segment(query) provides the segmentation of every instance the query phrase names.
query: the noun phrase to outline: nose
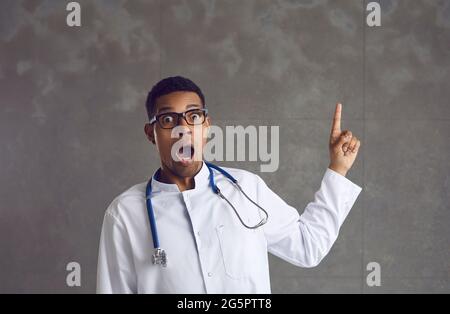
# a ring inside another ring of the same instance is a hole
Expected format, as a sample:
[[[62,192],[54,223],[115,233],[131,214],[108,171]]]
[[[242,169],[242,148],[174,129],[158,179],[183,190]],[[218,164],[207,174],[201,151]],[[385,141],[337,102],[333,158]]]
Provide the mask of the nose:
[[[180,126],[188,128],[189,126],[184,118],[180,116],[178,122],[178,126]]]
[[[180,119],[180,122],[178,126],[177,125],[176,133],[178,136],[178,138],[182,138],[185,134],[188,134],[190,136],[192,135],[192,131],[189,127],[185,120],[184,119]]]

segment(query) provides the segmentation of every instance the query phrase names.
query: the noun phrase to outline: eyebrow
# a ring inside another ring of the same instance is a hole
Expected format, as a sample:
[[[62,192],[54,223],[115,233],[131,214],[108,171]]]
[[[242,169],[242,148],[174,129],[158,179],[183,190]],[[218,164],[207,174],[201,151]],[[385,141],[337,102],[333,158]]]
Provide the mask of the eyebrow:
[[[158,114],[163,112],[165,111],[169,111],[173,110],[173,107],[169,106],[164,106],[160,108],[159,107]],[[186,106],[186,110],[190,109],[191,108],[197,108],[202,106],[199,104],[189,104]]]

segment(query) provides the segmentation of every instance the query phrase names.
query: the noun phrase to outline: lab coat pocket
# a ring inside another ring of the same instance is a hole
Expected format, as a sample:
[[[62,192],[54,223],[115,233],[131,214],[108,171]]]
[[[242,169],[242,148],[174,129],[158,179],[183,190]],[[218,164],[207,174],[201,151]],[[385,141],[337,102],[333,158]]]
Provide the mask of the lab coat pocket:
[[[251,274],[251,266],[252,258],[256,257],[255,250],[258,246],[258,239],[257,230],[251,230],[243,229],[243,227],[239,227],[226,225],[218,225],[216,229],[221,251],[221,255],[226,274],[233,279],[241,279],[249,277]]]

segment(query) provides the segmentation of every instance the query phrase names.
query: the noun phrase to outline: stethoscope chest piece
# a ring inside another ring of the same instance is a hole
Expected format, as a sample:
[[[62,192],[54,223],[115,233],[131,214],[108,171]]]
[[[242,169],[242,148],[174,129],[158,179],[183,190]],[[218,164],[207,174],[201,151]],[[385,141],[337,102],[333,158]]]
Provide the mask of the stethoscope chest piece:
[[[167,263],[168,261],[166,253],[163,249],[159,248],[156,248],[152,257],[152,261],[154,265],[162,265],[163,267],[167,267]]]

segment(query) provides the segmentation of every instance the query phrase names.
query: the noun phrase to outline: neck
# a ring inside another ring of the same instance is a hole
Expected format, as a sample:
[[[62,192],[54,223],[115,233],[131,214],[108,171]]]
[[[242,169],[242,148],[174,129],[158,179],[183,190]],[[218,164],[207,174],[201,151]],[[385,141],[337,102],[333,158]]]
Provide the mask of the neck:
[[[189,177],[183,177],[179,176],[170,170],[169,168],[162,165],[159,172],[158,179],[160,181],[164,183],[172,184],[176,184],[181,192],[195,188],[195,184],[194,177],[198,172],[200,169],[196,171],[194,175]]]

